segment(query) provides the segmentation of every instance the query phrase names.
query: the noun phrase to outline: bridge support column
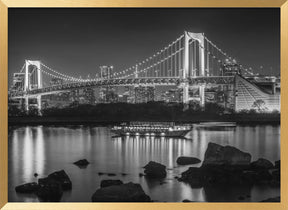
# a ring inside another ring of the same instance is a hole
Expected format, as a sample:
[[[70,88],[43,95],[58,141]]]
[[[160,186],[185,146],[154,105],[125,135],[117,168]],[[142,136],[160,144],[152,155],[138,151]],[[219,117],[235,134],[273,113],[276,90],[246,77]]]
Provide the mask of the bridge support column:
[[[199,76],[205,76],[205,55],[204,40],[204,36],[202,33],[202,36],[198,39],[200,40],[199,43],[199,58],[200,60],[199,59],[200,69]]]
[[[184,36],[184,48],[183,65],[183,76],[182,74],[183,79],[186,79],[188,77],[189,73],[189,41],[191,38],[189,35],[189,33],[185,31]]]
[[[37,102],[38,114],[41,115],[42,115],[42,111],[41,113],[42,109],[41,98],[41,94],[40,96],[37,96]]]
[[[184,34],[184,47],[183,64],[183,71],[182,78],[185,80],[189,75],[189,40],[192,38],[189,35],[189,33],[185,31]],[[188,109],[189,99],[189,83],[185,81],[184,84],[183,85],[183,98],[182,100],[185,107],[184,106],[184,110],[187,109]]]
[[[183,102],[184,104],[188,104],[189,102],[189,84],[184,84],[183,87]]]
[[[272,94],[274,95],[276,92],[276,83],[274,81],[272,84]]]
[[[203,108],[205,107],[205,84],[200,84],[199,89],[200,104],[200,107]]]
[[[24,86],[24,90],[25,92],[29,90],[29,65],[30,65],[28,60],[25,60],[25,71]]]
[[[40,62],[37,62],[37,83],[38,89],[43,87],[42,82],[42,74]]]
[[[24,99],[24,103],[25,111],[28,112],[29,110],[29,98],[27,95]]]

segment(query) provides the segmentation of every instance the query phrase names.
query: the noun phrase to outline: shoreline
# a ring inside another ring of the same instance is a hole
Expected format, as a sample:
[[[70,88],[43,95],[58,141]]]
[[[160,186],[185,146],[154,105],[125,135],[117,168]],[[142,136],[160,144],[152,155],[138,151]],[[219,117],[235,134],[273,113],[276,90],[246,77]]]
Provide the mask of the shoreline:
[[[263,125],[267,124],[280,125],[280,118],[261,117],[253,119],[249,118],[243,119],[245,118],[217,117],[218,118],[212,117],[208,118],[204,117],[200,119],[198,118],[192,120],[186,119],[177,119],[173,120],[169,119],[140,119],[120,119],[116,120],[106,119],[96,119],[93,117],[35,117],[8,117],[8,126],[19,125],[105,125],[118,124],[123,122],[136,121],[141,121],[145,122],[150,121],[165,122],[188,123],[212,122],[235,122],[242,125]]]

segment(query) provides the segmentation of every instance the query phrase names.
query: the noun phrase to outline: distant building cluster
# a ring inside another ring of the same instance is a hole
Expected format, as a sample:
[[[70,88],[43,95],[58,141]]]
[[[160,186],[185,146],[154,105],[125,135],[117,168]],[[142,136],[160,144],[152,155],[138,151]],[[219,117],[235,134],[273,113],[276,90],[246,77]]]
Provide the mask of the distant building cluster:
[[[135,103],[146,103],[150,101],[154,101],[155,91],[155,87],[151,86],[138,86],[134,88],[135,94]]]
[[[13,76],[13,82],[12,80],[13,85],[11,86],[13,86],[15,91],[20,90],[18,89],[23,89],[23,82],[25,77],[25,73],[14,73]]]
[[[119,97],[118,95],[115,87],[111,87],[109,86],[107,87],[101,87],[100,89],[99,98],[99,102],[102,103],[114,103],[118,102],[118,97]]]
[[[226,59],[222,64],[221,68],[220,69],[221,75],[224,76],[233,76],[237,74],[240,75],[242,75],[242,65],[237,63],[237,61],[235,59],[231,60],[230,59]]]
[[[113,66],[100,66],[100,78],[103,79],[108,79],[112,78],[113,72]]]
[[[211,103],[215,103],[225,108],[230,109],[234,109],[235,107],[235,99],[234,90],[235,92],[234,85],[232,84],[229,84],[225,85],[218,85],[218,87],[216,87],[208,89],[205,90],[205,102]]]

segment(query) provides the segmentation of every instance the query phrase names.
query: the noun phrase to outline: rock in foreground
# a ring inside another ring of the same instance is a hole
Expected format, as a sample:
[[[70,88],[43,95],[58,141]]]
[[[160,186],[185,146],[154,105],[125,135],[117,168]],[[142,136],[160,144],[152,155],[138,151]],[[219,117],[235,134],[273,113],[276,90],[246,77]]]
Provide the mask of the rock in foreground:
[[[201,162],[201,160],[197,158],[193,157],[192,157],[180,156],[182,157],[178,157],[176,161],[178,163],[176,164],[183,165],[196,164]]]
[[[33,183],[28,183],[21,185],[15,187],[15,191],[18,193],[32,193],[36,192],[39,188],[39,185],[35,182],[31,182]]]
[[[207,149],[205,153],[205,159],[201,167],[190,167],[187,171],[183,172],[181,177],[177,180],[187,182],[193,187],[225,186],[242,185],[250,186],[254,184],[269,184],[275,186],[280,186],[280,170],[274,167],[271,162],[262,158],[250,164],[251,158],[251,154],[245,153],[234,147],[228,146],[224,147],[220,145],[212,143],[209,143]]]
[[[259,158],[257,161],[251,162],[250,167],[251,165],[251,168],[258,170],[272,169],[274,167],[273,163],[268,160],[267,160],[263,158]]]
[[[276,161],[275,162],[275,166],[274,167],[278,169],[280,169],[280,164],[281,166],[280,161],[280,160]]]
[[[251,161],[251,155],[248,153],[243,152],[236,148],[231,146],[222,146],[218,144],[210,142],[206,151],[205,154],[204,158],[203,165],[249,165]]]
[[[83,160],[79,160],[73,163],[74,164],[81,168],[84,167],[85,167],[89,164],[91,164],[85,159],[81,159]]]
[[[194,188],[199,188],[203,187],[204,181],[203,173],[201,168],[194,167],[190,167],[187,171],[183,172],[181,178],[177,179],[180,181],[183,181],[188,183]]]
[[[271,184],[273,186],[280,187],[281,177],[280,179],[281,174],[280,169],[276,169],[268,171],[271,172],[272,177]]]
[[[166,177],[167,173],[166,172],[166,166],[156,162],[152,161],[151,161],[145,166],[143,167],[145,168],[144,172],[146,176],[146,177],[151,178],[162,178]]]
[[[194,202],[188,199],[184,199],[184,200],[181,201],[184,202]]]
[[[60,201],[63,193],[63,190],[71,190],[72,188],[72,183],[69,177],[64,170],[60,170],[52,173],[47,176],[49,177],[38,179],[38,182],[39,188],[36,194],[39,198],[42,201],[51,202],[55,202]]]
[[[131,182],[130,183],[119,185],[115,185],[98,189],[93,195],[92,198],[92,202],[150,202],[151,200],[149,196],[145,194],[140,184],[135,184]]]
[[[63,189],[64,190],[68,190],[72,189],[72,183],[69,177],[65,171],[63,170],[59,171],[57,171],[49,175],[48,174],[48,179],[51,179],[55,181],[60,183]]]
[[[48,181],[44,183],[40,184],[39,183],[39,188],[37,192],[36,193],[37,196],[39,197],[40,201],[51,202],[56,202],[60,201],[63,194],[63,190],[61,184],[58,182],[51,180],[50,179],[48,183]]]
[[[121,185],[124,183],[120,180],[102,180],[100,186],[101,188],[106,187],[112,186],[115,185]]]

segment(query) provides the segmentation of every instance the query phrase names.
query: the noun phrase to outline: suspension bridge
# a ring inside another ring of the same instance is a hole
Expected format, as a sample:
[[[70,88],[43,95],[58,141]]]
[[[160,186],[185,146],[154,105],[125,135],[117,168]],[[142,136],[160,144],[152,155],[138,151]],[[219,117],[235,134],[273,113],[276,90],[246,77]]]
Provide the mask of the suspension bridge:
[[[13,75],[13,83],[9,90],[9,97],[12,99],[25,99],[25,107],[28,112],[29,108],[29,99],[33,98],[37,98],[37,107],[41,111],[41,96],[46,95],[70,91],[74,89],[78,89],[92,87],[115,86],[132,86],[139,85],[143,86],[147,85],[160,86],[177,86],[183,90],[182,102],[187,105],[191,99],[189,95],[189,88],[193,87],[199,88],[199,98],[200,106],[205,107],[205,88],[215,85],[224,84],[235,84],[235,75],[224,75],[221,66],[225,60],[232,60],[234,59],[221,49],[204,35],[204,33],[194,33],[185,31],[181,36],[160,50],[143,60],[128,68],[114,72],[106,78],[101,78],[97,77],[84,79],[75,77],[56,70],[48,66],[39,61],[26,60],[21,70]],[[49,78],[61,79],[64,83],[54,85],[46,84]],[[246,74],[253,75],[251,68],[242,68]]]

